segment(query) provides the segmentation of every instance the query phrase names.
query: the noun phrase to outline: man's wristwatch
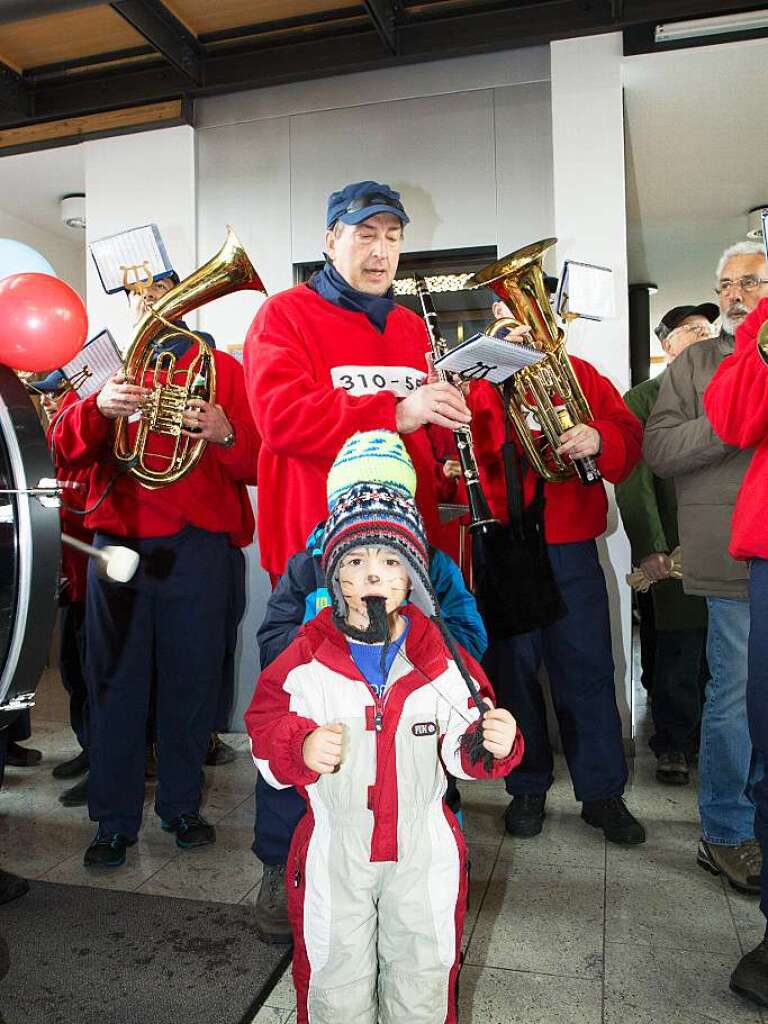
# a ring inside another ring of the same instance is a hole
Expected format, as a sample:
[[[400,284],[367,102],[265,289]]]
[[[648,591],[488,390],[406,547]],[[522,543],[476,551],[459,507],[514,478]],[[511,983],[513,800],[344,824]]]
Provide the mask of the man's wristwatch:
[[[230,429],[229,433],[224,437],[220,443],[225,447],[232,447],[235,442],[235,434],[234,429]]]

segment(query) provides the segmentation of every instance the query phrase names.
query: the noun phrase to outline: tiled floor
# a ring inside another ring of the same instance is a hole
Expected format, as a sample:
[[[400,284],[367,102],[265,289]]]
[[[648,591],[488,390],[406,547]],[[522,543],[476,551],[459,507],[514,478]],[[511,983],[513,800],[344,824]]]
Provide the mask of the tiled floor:
[[[472,854],[471,909],[467,920],[460,1000],[462,1024],[704,1024],[768,1024],[768,1018],[727,991],[728,976],[741,953],[761,940],[764,924],[755,901],[739,896],[696,866],[697,816],[695,788],[669,789],[654,783],[654,762],[645,745],[644,720],[627,801],[649,829],[644,847],[625,849],[605,844],[600,834],[581,823],[563,764],[548,801],[544,834],[532,840],[516,841],[503,835],[504,790],[497,784],[467,784],[462,787],[466,831]],[[94,830],[84,809],[63,809],[56,798],[65,785],[52,780],[50,768],[76,749],[65,722],[65,702],[57,680],[45,680],[34,715],[35,744],[45,752],[42,766],[28,771],[9,769],[0,798],[0,845],[2,866],[34,878],[225,902],[252,902],[260,879],[260,866],[249,850],[253,816],[253,770],[242,736],[228,737],[242,752],[233,764],[209,770],[203,812],[217,824],[218,844],[210,849],[184,853],[156,825],[148,786],[148,812],[140,843],[130,851],[128,868],[105,875],[91,875],[82,866],[82,853]],[[295,1002],[288,974],[271,993],[254,1024],[288,1024],[295,1020]]]

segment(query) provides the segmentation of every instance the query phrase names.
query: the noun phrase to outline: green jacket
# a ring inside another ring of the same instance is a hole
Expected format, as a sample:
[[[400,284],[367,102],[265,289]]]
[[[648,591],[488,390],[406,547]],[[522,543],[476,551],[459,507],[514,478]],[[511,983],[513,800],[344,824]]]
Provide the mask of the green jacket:
[[[677,516],[677,501],[674,480],[657,478],[642,460],[629,477],[615,488],[616,499],[631,547],[633,565],[637,566],[648,555],[657,552],[670,553],[679,543]],[[703,598],[686,595],[679,580],[669,580],[653,584],[651,588],[657,629],[668,630],[702,628],[706,627],[706,606]],[[635,386],[624,395],[624,400],[631,411],[645,424],[657,400],[663,374]]]

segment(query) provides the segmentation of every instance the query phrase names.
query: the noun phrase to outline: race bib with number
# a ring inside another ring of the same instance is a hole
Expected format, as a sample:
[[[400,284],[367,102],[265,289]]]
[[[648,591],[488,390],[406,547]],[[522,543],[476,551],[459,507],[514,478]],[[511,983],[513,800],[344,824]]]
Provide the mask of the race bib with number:
[[[427,373],[412,367],[394,366],[371,366],[344,365],[331,368],[331,378],[334,387],[343,389],[355,397],[374,394],[383,391],[390,391],[400,398],[405,398],[424,382]]]

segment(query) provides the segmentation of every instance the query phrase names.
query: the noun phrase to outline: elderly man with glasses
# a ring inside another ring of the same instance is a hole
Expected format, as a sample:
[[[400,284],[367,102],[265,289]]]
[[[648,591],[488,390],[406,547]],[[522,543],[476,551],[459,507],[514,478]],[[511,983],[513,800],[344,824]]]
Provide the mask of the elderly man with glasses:
[[[768,267],[762,245],[743,241],[726,249],[718,263],[716,293],[719,298],[722,327],[717,337],[686,347],[668,368],[661,383],[659,397],[646,424],[644,458],[654,473],[664,479],[674,479],[678,504],[678,526],[683,558],[683,587],[686,594],[705,596],[708,610],[707,655],[711,675],[703,708],[699,761],[699,801],[701,832],[697,861],[706,870],[725,877],[734,888],[749,895],[758,893],[762,859],[755,838],[755,810],[746,793],[756,779],[746,712],[747,652],[750,619],[747,595],[747,565],[728,556],[733,505],[753,453],[724,443],[711,427],[703,403],[703,393],[721,362],[734,351],[734,331],[768,292]]]

